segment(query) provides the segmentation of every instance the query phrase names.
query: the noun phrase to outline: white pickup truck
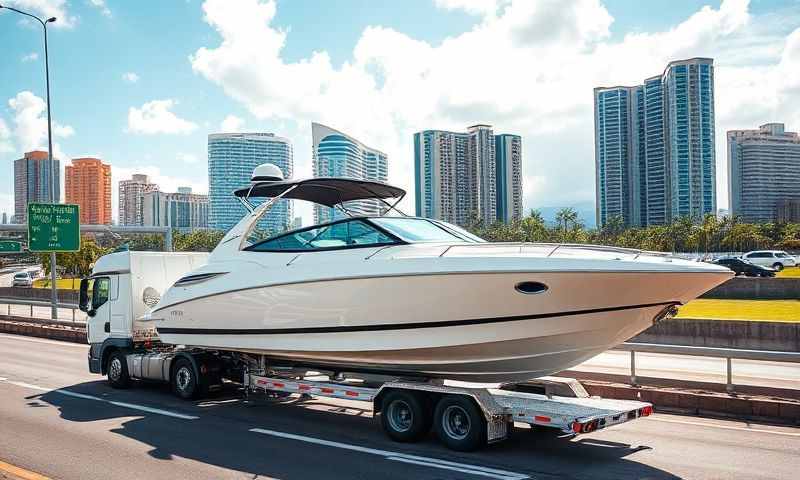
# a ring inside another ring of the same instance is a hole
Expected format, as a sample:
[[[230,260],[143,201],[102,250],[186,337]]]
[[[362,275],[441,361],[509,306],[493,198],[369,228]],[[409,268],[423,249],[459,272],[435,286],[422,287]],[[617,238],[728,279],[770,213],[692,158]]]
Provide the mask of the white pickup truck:
[[[92,275],[81,282],[80,309],[88,313],[87,334],[90,347],[88,359],[90,372],[105,375],[113,388],[127,388],[136,380],[168,382],[177,396],[186,399],[198,398],[222,389],[225,383],[236,385],[246,394],[257,391],[339,398],[369,402],[390,439],[407,442],[421,439],[433,428],[443,443],[455,450],[468,451],[508,438],[515,422],[560,430],[566,435],[578,435],[652,414],[652,405],[644,402],[590,397],[576,380],[553,377],[545,377],[518,384],[480,385],[420,378],[398,378],[387,375],[361,375],[357,373],[310,371],[306,368],[272,365],[268,356],[182,345],[170,345],[160,342],[154,324],[139,319],[159,301],[161,294],[184,274],[204,264],[209,256],[204,253],[117,252],[101,257],[95,264]],[[444,401],[449,402],[448,416],[437,417],[432,406]]]

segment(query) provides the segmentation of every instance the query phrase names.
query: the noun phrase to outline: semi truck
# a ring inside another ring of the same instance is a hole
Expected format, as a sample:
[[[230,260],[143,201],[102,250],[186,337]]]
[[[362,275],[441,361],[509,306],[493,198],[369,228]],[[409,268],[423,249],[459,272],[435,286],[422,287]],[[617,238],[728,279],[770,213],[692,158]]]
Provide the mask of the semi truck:
[[[324,370],[311,365],[282,364],[264,355],[186,345],[171,345],[160,341],[155,324],[142,318],[159,300],[164,291],[185,274],[206,263],[208,253],[137,252],[124,251],[109,254],[98,259],[90,276],[80,282],[80,308],[87,313],[88,365],[92,373],[105,375],[113,388],[128,388],[138,381],[167,382],[178,397],[188,400],[214,395],[229,386],[245,394],[302,395],[345,399],[370,403],[385,433],[394,441],[411,442],[419,440],[434,430],[446,447],[461,451],[469,451],[509,438],[515,422],[528,424],[532,427],[556,429],[565,435],[580,435],[651,415],[654,407],[646,402],[591,397],[578,381],[557,377],[545,377],[515,384],[481,385],[437,379],[400,377],[370,373]]]

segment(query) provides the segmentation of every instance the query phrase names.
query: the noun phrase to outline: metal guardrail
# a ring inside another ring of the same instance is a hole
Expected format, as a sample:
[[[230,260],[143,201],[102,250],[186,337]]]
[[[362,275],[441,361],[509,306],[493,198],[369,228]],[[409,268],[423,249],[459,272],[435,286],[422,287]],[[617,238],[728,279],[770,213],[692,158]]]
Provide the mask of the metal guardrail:
[[[773,351],[710,347],[701,347],[677,345],[643,343],[627,342],[617,346],[613,350],[630,351],[630,385],[637,385],[636,376],[636,352],[709,357],[726,359],[726,372],[727,376],[726,389],[730,394],[734,392],[732,359],[743,360],[767,361],[793,363],[800,363],[800,352]]]
[[[11,317],[11,305],[17,305],[30,306],[30,314],[31,318],[34,318],[34,314],[33,307],[44,307],[49,308],[53,305],[50,301],[46,301],[12,298],[0,298],[0,304],[3,304],[7,306],[6,314]],[[76,322],[76,310],[80,310],[78,304],[64,303],[57,303],[58,308],[70,309],[72,314],[72,322]]]

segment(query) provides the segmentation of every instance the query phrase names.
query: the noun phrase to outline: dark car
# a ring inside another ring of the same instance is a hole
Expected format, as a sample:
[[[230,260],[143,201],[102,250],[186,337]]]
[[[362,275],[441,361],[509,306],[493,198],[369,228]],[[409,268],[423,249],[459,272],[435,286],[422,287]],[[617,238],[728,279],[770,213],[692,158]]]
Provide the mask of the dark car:
[[[714,261],[713,263],[727,267],[736,273],[736,275],[744,275],[750,277],[775,277],[775,271],[770,268],[754,264],[740,258],[721,258]]]

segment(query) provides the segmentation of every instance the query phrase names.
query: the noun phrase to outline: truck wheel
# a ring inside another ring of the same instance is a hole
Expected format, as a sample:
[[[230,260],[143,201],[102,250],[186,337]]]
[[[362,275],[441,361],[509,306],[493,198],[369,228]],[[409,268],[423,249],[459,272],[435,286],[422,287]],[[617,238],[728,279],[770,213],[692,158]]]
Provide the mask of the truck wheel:
[[[773,264],[773,268],[777,271],[782,271],[784,267],[782,263],[776,262],[777,263]]]
[[[125,354],[118,350],[111,352],[108,362],[107,371],[108,382],[112,388],[121,389],[128,388],[130,385],[130,379],[127,367],[127,363]]]
[[[442,398],[437,405],[434,417],[435,429],[441,441],[450,449],[467,452],[476,450],[486,444],[487,430],[487,421],[482,413],[471,399],[462,395],[449,395]]]
[[[394,391],[387,394],[381,410],[381,421],[383,429],[391,439],[400,442],[410,442],[417,441],[430,431],[431,423],[430,409],[422,396],[414,392],[402,391]]]
[[[185,358],[180,358],[175,361],[170,381],[173,391],[177,396],[185,400],[194,399],[200,397],[200,392],[199,383],[195,371],[191,362]]]

